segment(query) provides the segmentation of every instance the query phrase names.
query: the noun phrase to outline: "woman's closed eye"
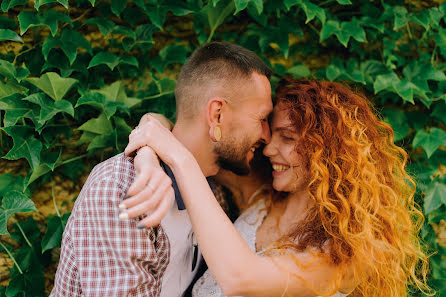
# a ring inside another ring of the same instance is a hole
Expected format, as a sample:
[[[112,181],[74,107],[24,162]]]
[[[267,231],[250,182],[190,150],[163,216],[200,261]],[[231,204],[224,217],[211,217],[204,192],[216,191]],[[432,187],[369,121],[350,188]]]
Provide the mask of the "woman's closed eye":
[[[295,140],[293,136],[289,135],[282,134],[280,135],[282,139],[286,142],[294,142]]]

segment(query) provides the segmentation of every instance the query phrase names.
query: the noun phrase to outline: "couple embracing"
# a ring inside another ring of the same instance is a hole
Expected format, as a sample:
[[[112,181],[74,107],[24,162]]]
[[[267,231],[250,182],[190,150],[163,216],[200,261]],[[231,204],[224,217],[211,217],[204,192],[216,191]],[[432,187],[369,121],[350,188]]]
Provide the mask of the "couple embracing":
[[[406,296],[409,283],[428,291],[425,280],[427,258],[422,251],[417,235],[421,214],[414,204],[414,183],[404,170],[407,154],[393,143],[393,130],[375,115],[367,99],[342,84],[310,80],[281,79],[276,89],[274,110],[271,98],[270,69],[251,51],[229,43],[212,42],[198,48],[183,66],[176,85],[177,119],[172,131],[153,117],[145,117],[131,135],[125,154],[130,155],[138,149],[135,158],[120,154],[95,166],[78,197],[64,232],[60,260],[51,296],[183,296],[197,274],[203,257],[209,269],[193,285],[192,296]],[[219,201],[221,186],[214,184],[216,180],[230,191],[241,213],[233,225],[224,209],[227,201]],[[268,160],[267,164],[256,157],[261,152]],[[215,180],[205,179],[216,174]]]

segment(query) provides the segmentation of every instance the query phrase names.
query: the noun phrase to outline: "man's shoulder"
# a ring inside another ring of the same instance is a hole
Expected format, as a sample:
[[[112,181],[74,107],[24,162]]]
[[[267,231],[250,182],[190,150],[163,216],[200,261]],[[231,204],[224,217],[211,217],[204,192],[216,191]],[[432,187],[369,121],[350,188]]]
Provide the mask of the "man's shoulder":
[[[120,153],[98,164],[94,167],[87,180],[87,183],[92,182],[99,182],[105,180],[111,180],[120,181],[126,184],[130,184],[133,180],[135,176],[135,171],[133,163],[133,158],[127,157],[124,153]]]
[[[102,207],[114,205],[118,205],[124,198],[126,192],[134,180],[135,174],[133,163],[133,159],[128,157],[121,153],[106,160],[96,165],[91,172],[82,188],[81,192],[76,201],[73,212],[76,212],[78,207],[85,208],[89,208],[86,206],[97,207]],[[99,203],[99,201],[107,201],[107,204]]]

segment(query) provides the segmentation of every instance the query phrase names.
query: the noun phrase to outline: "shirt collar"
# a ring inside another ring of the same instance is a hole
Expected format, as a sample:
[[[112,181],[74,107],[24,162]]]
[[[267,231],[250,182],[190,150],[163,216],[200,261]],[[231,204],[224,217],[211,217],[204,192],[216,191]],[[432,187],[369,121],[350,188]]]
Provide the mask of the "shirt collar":
[[[172,182],[172,186],[174,190],[176,203],[177,203],[178,210],[185,210],[186,208],[179,189],[174,175],[172,171],[169,166],[162,161],[160,159],[160,163],[167,175],[171,178]],[[213,183],[212,183],[210,178],[206,178],[209,185],[210,186],[212,191],[214,191]]]

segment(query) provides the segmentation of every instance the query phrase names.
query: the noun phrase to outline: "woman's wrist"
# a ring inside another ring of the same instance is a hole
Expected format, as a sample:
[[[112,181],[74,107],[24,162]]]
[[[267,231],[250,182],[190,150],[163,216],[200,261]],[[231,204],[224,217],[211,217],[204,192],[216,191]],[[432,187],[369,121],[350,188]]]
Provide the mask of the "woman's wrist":
[[[185,148],[184,148],[173,157],[171,161],[171,164],[169,164],[174,172],[180,171],[182,170],[186,170],[194,166],[197,162],[192,153]]]

